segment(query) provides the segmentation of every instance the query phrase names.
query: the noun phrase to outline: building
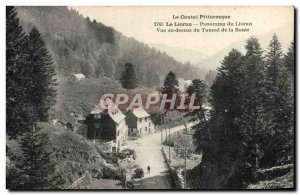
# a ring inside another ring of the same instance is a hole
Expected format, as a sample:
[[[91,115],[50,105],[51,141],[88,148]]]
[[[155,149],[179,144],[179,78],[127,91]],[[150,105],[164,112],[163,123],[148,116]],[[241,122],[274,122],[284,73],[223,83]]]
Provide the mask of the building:
[[[74,76],[76,80],[81,81],[81,80],[85,80],[86,76],[85,78],[85,75],[84,75],[80,73],[81,74],[73,74],[73,76]]]
[[[153,133],[154,131],[154,125],[150,118],[150,115],[142,108],[134,108],[126,112],[126,121],[128,128],[128,135],[140,134]]]
[[[87,137],[90,139],[102,141],[100,142],[105,143],[111,143],[111,151],[118,151],[122,148],[121,147],[125,142],[127,138],[128,132],[128,128],[125,121],[125,115],[114,105],[109,108],[110,109],[101,110],[98,104],[91,112],[87,119],[86,118],[86,123],[88,127]]]

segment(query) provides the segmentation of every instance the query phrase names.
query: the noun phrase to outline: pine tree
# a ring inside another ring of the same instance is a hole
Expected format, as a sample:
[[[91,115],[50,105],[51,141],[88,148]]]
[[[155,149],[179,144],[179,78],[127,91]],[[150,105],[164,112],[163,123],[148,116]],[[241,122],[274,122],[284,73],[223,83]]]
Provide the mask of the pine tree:
[[[170,71],[166,76],[164,81],[164,85],[162,89],[163,93],[170,93],[172,94],[177,92],[178,90],[178,81],[176,77],[176,74],[174,72]]]
[[[278,39],[278,37],[274,34],[272,39],[270,42],[268,50],[266,57],[266,74],[268,82],[270,82],[274,85],[276,85],[276,81],[279,76],[280,68],[281,67],[279,67],[282,61],[282,53],[281,44]]]
[[[26,41],[25,36],[20,25],[19,19],[15,8],[9,5],[6,9],[6,106],[7,116],[6,120],[7,124],[7,133],[11,138],[15,138],[19,134],[27,130],[32,125],[32,121],[27,120],[28,116],[27,108],[31,108],[32,106],[30,102],[26,97],[26,95],[31,84],[29,77],[30,68],[30,64],[28,61],[28,56],[25,51],[26,51],[25,43]]]
[[[287,67],[285,67],[283,63],[281,45],[276,35],[274,35],[270,43],[266,57],[266,67],[265,90],[266,96],[264,100],[264,113],[267,130],[262,141],[264,153],[264,155],[261,160],[261,166],[268,167],[280,165],[283,161],[287,159],[289,154],[290,149],[287,148],[287,143],[291,138],[289,130],[290,122],[292,115],[292,108],[288,102],[289,96],[289,90],[291,86],[291,81],[288,75]]]
[[[280,121],[284,118],[280,110],[282,109],[284,103],[282,97],[283,94],[281,92],[282,90],[280,86],[281,80],[281,73],[285,70],[281,69],[284,68],[282,62],[282,56],[283,56],[282,52],[281,45],[276,35],[274,34],[272,39],[270,42],[268,50],[266,57],[266,66],[265,87],[266,94],[265,103],[264,107],[268,116],[271,120],[271,124],[272,126],[270,130],[272,135],[275,130],[279,128]]]
[[[292,42],[288,50],[287,54],[284,55],[283,62],[285,67],[289,70],[289,74],[285,74],[281,77],[286,77],[284,78],[287,84],[286,90],[286,94],[288,94],[288,101],[287,101],[291,108],[294,108],[294,73],[295,60],[294,57],[294,42]],[[290,126],[293,126],[294,123],[293,122],[293,117],[291,117],[292,120],[289,122],[291,122]],[[294,116],[293,109],[291,115]],[[283,87],[284,89],[284,86]]]
[[[295,76],[294,69],[295,65],[294,52],[294,42],[292,42],[288,50],[287,54],[285,54],[283,59],[283,63],[286,69],[290,71],[284,72],[283,70],[282,75],[282,80],[286,81],[284,83],[283,81],[282,88],[286,88],[285,92],[287,100],[286,104],[288,105],[290,114],[290,120],[289,125],[292,130],[294,126],[294,86],[295,88],[294,83],[295,79],[294,74]]]
[[[27,43],[28,47],[27,52],[28,52],[29,60],[31,68],[31,79],[32,85],[29,91],[29,95],[28,99],[35,105],[40,120],[45,122],[48,118],[48,114],[50,107],[54,105],[56,96],[56,91],[55,87],[56,85],[54,77],[56,73],[55,74],[55,69],[53,65],[52,58],[48,51],[44,42],[38,30],[34,27],[29,34]]]
[[[51,161],[50,154],[52,153],[47,152],[45,147],[47,146],[48,142],[48,138],[47,133],[42,132],[35,124],[32,129],[24,134],[21,140],[21,148],[23,152],[23,160],[20,168],[21,172],[21,175],[24,179],[24,185],[19,187],[23,189],[53,189],[60,188],[63,183],[64,183],[61,177],[55,173],[55,164]]]
[[[19,189],[23,189],[25,184],[25,179],[26,179],[25,175],[21,174],[22,171],[18,168],[16,167],[20,167],[18,165],[14,165],[12,166],[7,166],[6,169],[6,188],[9,189],[15,189],[15,190]],[[19,163],[18,161],[17,163]]]
[[[203,156],[202,161],[198,169],[202,182],[208,185],[203,185],[204,188],[210,188],[215,185],[219,186],[219,179],[214,183],[206,182],[208,175],[215,174],[220,178],[225,176],[227,179],[223,186],[226,187],[240,188],[251,183],[257,182],[257,169],[267,164],[273,166],[289,163],[293,160],[287,158],[292,156],[293,148],[292,136],[293,128],[293,124],[287,123],[286,119],[293,119],[292,99],[291,91],[292,78],[286,69],[287,65],[282,63],[282,54],[279,41],[275,35],[272,40],[265,60],[263,60],[261,48],[257,39],[253,37],[247,40],[245,56],[233,49],[224,59],[220,68],[218,68],[218,74],[211,88],[211,92],[210,103],[212,107],[207,123],[197,129],[194,135],[197,150],[202,151]],[[205,131],[211,132],[211,140],[208,140]],[[272,136],[272,132],[278,132],[276,136]],[[290,61],[293,64],[292,60],[284,59],[284,62]],[[294,56],[291,53],[284,56]]]
[[[284,55],[284,64],[291,73],[294,78],[294,68],[295,64],[294,55],[294,42],[291,42],[290,47],[289,46],[288,51],[286,55]]]
[[[161,89],[161,93],[164,95],[166,95],[166,99],[173,99],[171,98],[175,95],[177,95],[178,89],[178,81],[174,72],[170,71],[166,76],[165,78],[163,87]],[[169,111],[171,107],[171,103],[166,101],[164,109],[165,110],[165,114],[167,114],[167,111]],[[177,101],[177,98],[176,99]]]
[[[241,84],[244,79],[244,75],[242,67],[242,61],[243,57],[241,53],[236,49],[232,49],[222,62],[222,66],[216,70],[218,70],[218,74],[212,87],[211,94],[212,97],[210,101],[212,106],[217,114],[224,114],[229,115],[233,118],[237,117],[241,115],[241,107],[237,105],[241,104],[240,94],[240,89],[242,88]]]
[[[199,79],[195,79],[191,82],[193,83],[187,88],[187,93],[191,96],[193,93],[195,96],[195,104],[201,108],[198,110],[193,110],[190,114],[190,116],[193,116],[197,118],[197,119],[193,121],[200,120],[200,123],[204,121],[205,122],[206,122],[206,118],[204,112],[205,112],[203,106],[204,108],[204,104],[206,101],[207,97],[206,93],[207,87],[205,83],[201,80]]]
[[[246,42],[246,54],[243,60],[243,69],[245,76],[242,82],[241,93],[242,102],[241,103],[242,114],[238,121],[241,125],[241,129],[244,131],[243,136],[245,147],[245,151],[243,168],[244,172],[243,179],[248,180],[248,182],[255,182],[257,178],[256,172],[258,168],[260,155],[261,152],[259,142],[260,139],[263,133],[264,134],[266,130],[264,120],[263,106],[264,92],[264,75],[263,77],[264,69],[264,64],[262,54],[263,52],[261,48],[257,38],[251,36]]]
[[[224,186],[229,187],[240,187],[248,178],[243,177],[247,170],[242,169],[243,160],[242,155],[244,150],[243,139],[243,131],[240,125],[237,121],[241,116],[241,102],[243,101],[241,95],[242,82],[245,76],[242,65],[243,57],[239,51],[233,49],[224,59],[221,66],[217,70],[217,76],[211,88],[210,98],[209,101],[212,108],[209,115],[207,123],[198,126],[195,132],[194,137],[198,152],[202,151],[203,157],[200,166],[201,173],[198,175],[209,175],[212,170],[219,177],[227,176],[228,180]],[[200,176],[202,182],[206,183],[204,180],[208,178]],[[238,166],[233,168],[233,164]],[[235,170],[233,172],[228,170]]]
[[[190,122],[197,122],[198,123],[191,128],[196,130],[195,137],[196,140],[197,138],[198,143],[202,143],[198,146],[198,150],[202,150],[199,148],[203,147],[203,145],[207,144],[208,140],[212,138],[211,137],[209,129],[205,129],[204,126],[206,125],[207,121],[205,113],[204,104],[207,98],[207,91],[206,93],[207,87],[206,85],[202,80],[198,79],[194,79],[191,85],[187,88],[187,92],[190,97],[193,93],[195,96],[194,106],[199,106],[199,109],[192,110],[184,116],[188,117]],[[200,135],[201,133],[201,137],[197,136],[198,135]]]
[[[131,63],[126,63],[124,66],[124,67],[123,71],[121,75],[121,79],[122,87],[128,90],[128,91],[137,87],[137,78],[136,73],[134,67]]]
[[[61,179],[59,175],[55,175],[49,180],[49,175],[54,173],[54,166],[50,161],[48,153],[42,152],[42,147],[47,144],[47,137],[37,129],[35,124],[39,120],[46,120],[48,112],[54,101],[55,96],[54,83],[53,77],[55,73],[52,64],[51,58],[39,33],[35,28],[30,32],[29,36],[25,36],[22,32],[16,13],[15,8],[11,7],[7,7],[7,99],[7,134],[13,138],[19,135],[23,136],[21,140],[22,144],[21,148],[24,156],[24,161],[16,164],[16,168],[9,169],[7,175],[9,189],[42,189],[47,188],[47,185],[53,187],[62,184]]]
[[[294,87],[295,80],[295,76],[294,69],[295,65],[294,52],[295,51],[294,47],[294,43],[293,41],[288,49],[288,53],[284,55],[284,65],[288,71],[282,73],[287,73],[282,77],[285,77],[285,80],[287,84],[285,89],[286,93],[286,108],[290,108],[288,110],[289,116],[289,124],[290,140],[287,145],[287,152],[291,157],[289,162],[293,162],[294,150],[294,130],[295,132],[294,125],[295,115],[294,110],[295,112],[295,108],[294,97],[295,99],[294,91],[295,85]]]

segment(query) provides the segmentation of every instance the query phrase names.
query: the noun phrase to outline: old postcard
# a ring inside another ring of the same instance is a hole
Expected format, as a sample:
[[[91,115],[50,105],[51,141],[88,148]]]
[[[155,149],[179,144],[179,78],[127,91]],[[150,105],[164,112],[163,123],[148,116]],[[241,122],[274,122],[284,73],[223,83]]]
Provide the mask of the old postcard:
[[[156,7],[46,6],[6,6],[6,188],[10,190],[92,190],[224,190],[233,189],[246,190],[295,189],[295,106],[294,7]]]

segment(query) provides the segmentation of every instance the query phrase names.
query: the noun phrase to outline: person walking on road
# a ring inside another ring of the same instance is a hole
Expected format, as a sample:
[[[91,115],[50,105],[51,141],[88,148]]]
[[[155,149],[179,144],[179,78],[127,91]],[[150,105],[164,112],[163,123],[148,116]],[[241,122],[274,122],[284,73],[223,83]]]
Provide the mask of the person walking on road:
[[[150,166],[148,165],[147,169],[147,173],[150,174]]]

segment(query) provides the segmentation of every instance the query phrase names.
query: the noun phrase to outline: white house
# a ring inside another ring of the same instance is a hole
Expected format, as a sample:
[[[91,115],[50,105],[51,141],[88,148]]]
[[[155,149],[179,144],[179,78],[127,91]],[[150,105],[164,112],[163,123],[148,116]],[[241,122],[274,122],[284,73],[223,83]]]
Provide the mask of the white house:
[[[154,124],[150,118],[150,115],[142,108],[133,108],[126,113],[126,121],[128,128],[128,134],[131,135],[135,133],[144,134],[149,133],[153,133],[154,131]]]
[[[85,75],[84,75],[80,73],[81,74],[73,74],[73,75],[76,79],[76,80],[80,81],[85,79],[86,78]]]

